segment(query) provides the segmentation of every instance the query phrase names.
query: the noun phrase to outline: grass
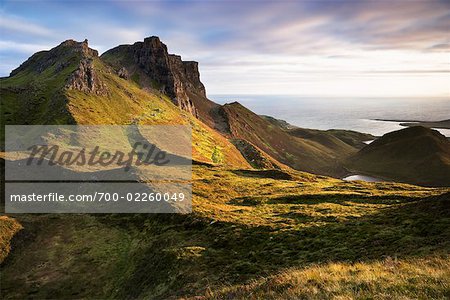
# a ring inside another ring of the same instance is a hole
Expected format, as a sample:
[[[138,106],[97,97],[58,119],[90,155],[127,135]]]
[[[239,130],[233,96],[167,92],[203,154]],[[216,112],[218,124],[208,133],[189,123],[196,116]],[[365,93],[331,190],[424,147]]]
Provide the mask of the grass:
[[[59,217],[55,215],[27,216],[20,218],[28,236],[18,240],[15,246],[19,250],[25,247],[28,254],[17,260],[10,261],[10,266],[15,270],[8,270],[2,269],[2,294],[12,298],[25,298],[24,288],[28,297],[43,298],[76,298],[78,294],[86,293],[88,287],[91,298],[100,297],[107,290],[113,289],[113,275],[126,263],[127,257],[123,255],[129,246],[128,235],[120,230],[99,226],[97,219],[89,216],[78,216]],[[96,279],[88,278],[85,274],[96,274]],[[11,275],[15,280],[9,280]]]
[[[317,298],[430,298],[442,298],[448,295],[448,257],[450,246],[450,210],[448,189],[433,189],[401,184],[349,182],[292,171],[254,171],[195,165],[193,180],[193,213],[188,215],[21,215],[17,217],[27,234],[19,235],[13,244],[14,250],[2,267],[3,280],[2,287],[6,299],[30,297],[43,298],[145,298],[156,299],[196,297],[218,299],[240,298],[269,299],[301,298],[310,293]],[[96,274],[95,281],[84,274]]]
[[[1,122],[0,137],[2,142],[4,139],[4,125],[51,124],[73,124],[74,121],[66,108],[66,100],[62,92],[64,86],[69,75],[76,70],[78,56],[74,55],[66,58],[69,63],[65,68],[58,72],[55,72],[56,65],[51,66],[41,73],[38,73],[28,70],[19,73],[12,77],[0,79],[0,91],[2,100],[0,105],[1,117]]]
[[[9,253],[11,248],[10,244],[12,237],[24,227],[14,219],[10,217],[4,216],[0,216],[0,263],[2,263]]]
[[[284,271],[280,274],[257,280],[249,284],[226,287],[216,292],[210,291],[205,299],[375,299],[447,299],[449,292],[450,264],[449,257],[432,257],[425,259],[406,259],[400,260],[390,257],[367,263],[330,263],[319,265],[313,265],[299,269],[291,269]]]

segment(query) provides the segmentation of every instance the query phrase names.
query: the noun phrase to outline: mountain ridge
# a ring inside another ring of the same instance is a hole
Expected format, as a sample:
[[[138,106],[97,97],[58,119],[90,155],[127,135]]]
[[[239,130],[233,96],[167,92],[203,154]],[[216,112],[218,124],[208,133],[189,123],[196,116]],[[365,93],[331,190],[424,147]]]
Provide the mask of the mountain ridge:
[[[196,161],[206,163],[218,163],[236,167],[273,168],[293,168],[300,171],[341,178],[353,167],[347,161],[366,148],[364,140],[375,139],[371,135],[341,130],[330,130],[324,131],[294,127],[286,122],[265,116],[259,116],[237,102],[220,105],[207,98],[206,89],[200,79],[198,62],[182,60],[181,56],[169,53],[166,45],[156,35],[130,45],[120,45],[107,51],[100,56],[96,50],[89,48],[88,41],[79,42],[68,39],[50,50],[37,52],[11,73],[11,77],[1,78],[2,106],[2,124],[190,124],[193,128],[193,156]],[[412,182],[409,177],[394,174],[393,178]],[[434,164],[446,166],[446,162],[434,159]],[[378,164],[374,157],[370,164]],[[438,178],[433,178],[428,184],[433,183]]]

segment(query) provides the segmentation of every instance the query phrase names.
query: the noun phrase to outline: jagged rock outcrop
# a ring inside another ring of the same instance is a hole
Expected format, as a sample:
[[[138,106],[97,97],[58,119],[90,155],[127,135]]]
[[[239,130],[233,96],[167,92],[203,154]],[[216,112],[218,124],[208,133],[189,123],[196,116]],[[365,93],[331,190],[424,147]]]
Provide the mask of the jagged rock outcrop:
[[[206,90],[203,84],[200,80],[200,75],[198,67],[198,62],[194,61],[183,61],[184,73],[185,77],[186,75],[185,82],[188,90],[195,92],[200,95],[206,97]]]
[[[123,67],[120,69],[119,69],[117,73],[119,77],[123,78],[124,79],[129,79],[129,74],[127,70]]]
[[[146,75],[148,80],[142,80],[143,84],[149,87],[158,89],[169,96],[180,108],[191,113],[198,118],[198,112],[189,94],[194,94],[202,97],[206,97],[206,93],[204,85],[200,82],[200,75],[198,69],[198,63],[193,61],[182,61],[180,56],[168,53],[167,47],[158,37],[154,37],[145,38],[143,42],[137,42],[132,45],[122,45],[105,52],[101,57],[113,65],[117,65],[125,68],[130,78],[134,72],[138,74],[142,72]],[[117,64],[116,59],[122,60]]]
[[[93,63],[94,59],[98,58],[98,51],[93,49],[89,48],[87,39],[82,42],[78,42],[73,40],[66,40],[56,47],[52,48],[51,50],[38,52],[32,56],[20,66],[11,72],[11,77],[23,71],[31,71],[39,74],[51,68],[53,74],[58,74],[69,67],[75,69],[68,78],[64,87],[68,89],[73,89],[96,94],[103,95],[107,93],[106,85],[101,81],[96,73]]]
[[[78,57],[97,57],[99,52],[88,47],[88,41],[79,42],[72,40],[66,40],[59,45],[47,51],[41,51],[36,53],[18,67],[11,72],[10,76],[14,76],[20,72],[26,70],[41,73],[48,68],[55,65],[55,72],[59,72],[70,65]]]
[[[73,72],[69,78],[65,87],[71,89],[82,91],[88,93],[94,93],[100,95],[105,95],[107,91],[106,85],[101,81],[96,73],[94,66],[94,59],[99,56],[97,51],[88,47],[88,41],[86,40],[80,43],[70,40],[63,43],[73,47],[74,51],[81,53],[81,59],[75,72]]]
[[[71,89],[82,91],[88,93],[94,93],[100,95],[104,95],[107,93],[107,89],[104,83],[103,84],[97,75],[93,65],[93,59],[88,57],[81,59],[79,64],[78,69],[70,76],[66,85],[66,88]]]

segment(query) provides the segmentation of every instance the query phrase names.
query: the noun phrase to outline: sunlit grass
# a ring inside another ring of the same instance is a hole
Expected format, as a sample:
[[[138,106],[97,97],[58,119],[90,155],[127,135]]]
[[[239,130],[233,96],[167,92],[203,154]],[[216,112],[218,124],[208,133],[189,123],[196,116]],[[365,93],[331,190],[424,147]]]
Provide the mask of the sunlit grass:
[[[206,299],[447,299],[450,287],[450,260],[448,256],[438,257],[432,256],[427,258],[413,259],[398,259],[390,257],[372,262],[348,263],[331,263],[319,265],[313,265],[297,269],[288,269],[276,275],[254,281],[248,284],[231,286],[216,290],[208,290]]]
[[[21,224],[14,219],[6,216],[0,216],[0,263],[4,261],[4,260],[8,255],[10,251],[11,245],[10,246],[11,240],[15,234],[23,228]]]
[[[28,235],[22,235],[16,242],[16,247],[2,268],[3,279],[2,284],[9,298],[22,298],[32,295],[38,298],[54,298],[71,296],[77,298],[181,298],[244,299],[329,298],[333,299],[374,298],[386,299],[443,298],[448,294],[448,257],[450,246],[450,218],[448,189],[436,189],[393,183],[344,182],[340,180],[293,171],[241,170],[198,165],[193,167],[193,213],[186,215],[149,215],[143,214],[91,215],[23,215],[18,218]],[[89,273],[96,273],[98,280],[90,280]]]

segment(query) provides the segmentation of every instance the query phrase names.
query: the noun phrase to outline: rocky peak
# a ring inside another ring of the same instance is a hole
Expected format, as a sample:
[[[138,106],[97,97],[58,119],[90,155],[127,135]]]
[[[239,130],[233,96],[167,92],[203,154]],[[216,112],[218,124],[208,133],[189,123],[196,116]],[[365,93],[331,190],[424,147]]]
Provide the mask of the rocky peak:
[[[201,83],[197,62],[191,61],[184,62],[179,55],[169,54],[167,47],[158,37],[154,36],[145,38],[143,42],[137,42],[132,45],[124,45],[111,49],[101,56],[111,59],[120,58],[120,66],[124,66],[130,74],[137,68],[148,76],[147,82],[156,83],[160,90],[166,94],[181,108],[197,116],[198,114],[190,95],[198,95],[206,97],[205,86]],[[130,59],[133,63],[129,63]],[[122,69],[121,73],[124,73]]]
[[[82,91],[88,93],[94,93],[98,95],[103,95],[107,94],[107,88],[105,84],[101,81],[97,73],[94,68],[93,59],[89,57],[84,57],[80,62],[76,71],[72,73],[67,82],[65,88],[69,89]]]
[[[145,38],[143,43],[145,48],[162,49],[167,53],[168,52],[167,47],[165,44],[160,41],[159,37],[156,36],[153,36]],[[139,44],[141,42],[138,42],[135,44]]]
[[[88,47],[88,41],[78,42],[70,39],[63,42],[59,45],[49,50],[37,52],[33,55],[16,69],[12,71],[10,75],[13,76],[18,73],[25,70],[41,73],[49,67],[55,66],[55,72],[59,72],[71,64],[78,59],[98,57],[98,51]]]
[[[98,51],[94,49],[89,48],[88,44],[88,40],[86,39],[82,42],[78,42],[74,40],[70,39],[61,43],[57,48],[60,47],[72,48],[72,51],[80,53],[84,56],[87,57],[98,57]]]
[[[103,95],[107,93],[106,85],[99,79],[94,67],[94,60],[98,55],[98,51],[93,49],[89,48],[87,38],[83,42],[79,42],[72,40],[67,40],[61,43],[59,47],[63,47],[81,55],[77,68],[70,76],[65,87],[68,89],[78,90],[89,93],[93,93]]]

